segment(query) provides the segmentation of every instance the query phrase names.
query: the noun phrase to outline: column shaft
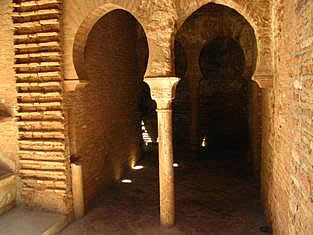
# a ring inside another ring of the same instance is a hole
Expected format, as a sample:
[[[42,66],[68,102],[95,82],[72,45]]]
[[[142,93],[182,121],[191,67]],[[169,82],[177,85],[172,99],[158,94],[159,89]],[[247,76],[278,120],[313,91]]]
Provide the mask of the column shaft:
[[[159,149],[159,170],[160,192],[160,223],[164,226],[171,226],[175,224],[175,203],[174,180],[173,158],[172,123],[172,112],[171,103],[175,96],[176,87],[180,79],[176,77],[154,77],[150,78],[146,78],[145,81],[150,86],[152,98],[157,102],[158,127]]]
[[[175,224],[175,199],[174,180],[173,157],[172,131],[172,110],[157,110],[158,118],[158,125],[159,147],[159,170],[160,192],[160,219],[161,225],[170,226]]]

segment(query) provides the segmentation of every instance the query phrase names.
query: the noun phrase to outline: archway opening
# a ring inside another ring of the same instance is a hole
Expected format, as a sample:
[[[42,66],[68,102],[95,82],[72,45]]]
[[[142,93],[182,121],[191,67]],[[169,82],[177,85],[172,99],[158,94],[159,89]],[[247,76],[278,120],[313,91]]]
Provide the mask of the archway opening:
[[[192,200],[201,201],[203,205],[208,205],[207,212],[213,208],[218,212],[216,216],[221,215],[229,209],[238,210],[243,209],[235,206],[247,203],[259,203],[258,199],[259,185],[253,176],[254,171],[259,174],[257,165],[259,165],[261,144],[260,135],[261,131],[259,97],[261,93],[259,89],[251,79],[256,67],[257,57],[257,46],[255,34],[253,29],[243,16],[233,9],[222,5],[209,3],[192,14],[184,23],[177,33],[175,40],[176,75],[182,77],[176,91],[176,98],[174,102],[174,138],[175,160],[182,165],[182,175],[177,171],[177,183],[180,179],[192,182],[196,182],[197,186],[189,186],[189,195]],[[184,208],[184,214],[192,214],[192,202],[190,207],[184,206],[184,202],[179,197],[177,203],[180,208]],[[184,193],[184,188],[178,187],[177,194]],[[246,187],[245,196],[240,192]],[[252,215],[255,211],[246,211]],[[229,204],[230,200],[234,204]]]
[[[243,78],[243,73],[245,65],[245,59],[243,51],[238,41],[235,40],[230,37],[217,37],[206,43],[201,50],[199,59],[199,63],[203,78],[203,79],[218,80],[232,80],[239,79]]]
[[[222,5],[209,3],[196,11],[186,20],[176,35],[174,51],[175,55],[176,75],[183,78],[177,88],[176,97],[174,104],[174,134],[175,148],[178,152],[184,143],[184,152],[189,144],[189,150],[195,150],[194,145],[198,147],[196,153],[203,145],[207,148],[229,147],[240,148],[258,148],[255,146],[251,146],[252,140],[260,128],[259,123],[250,123],[256,112],[255,99],[261,93],[254,84],[251,79],[256,67],[257,55],[257,44],[253,28],[237,11]]]
[[[88,205],[104,190],[104,186],[120,180],[126,170],[134,166],[141,157],[143,145],[141,126],[141,122],[145,112],[142,105],[146,91],[143,79],[147,64],[148,56],[148,46],[146,36],[143,28],[137,20],[127,11],[119,9],[107,13],[93,25],[87,39],[83,56],[84,58],[84,72],[88,77],[79,77],[79,79],[88,80],[88,85],[84,88],[78,90],[72,94],[69,100],[72,107],[69,119],[70,125],[70,145],[72,157],[79,159],[83,168],[85,198]]]
[[[244,53],[239,43],[234,39],[227,37],[218,37],[206,43],[201,50],[199,60],[200,69],[203,77],[200,83],[200,114],[199,127],[201,147],[204,150],[242,151],[246,151],[248,146],[248,80],[244,79],[243,74],[245,63]]]

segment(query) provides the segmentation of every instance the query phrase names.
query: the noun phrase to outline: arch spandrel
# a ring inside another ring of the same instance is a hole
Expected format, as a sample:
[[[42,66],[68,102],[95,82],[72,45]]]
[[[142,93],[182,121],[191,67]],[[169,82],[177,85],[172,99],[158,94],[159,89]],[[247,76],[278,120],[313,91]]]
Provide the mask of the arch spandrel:
[[[251,79],[258,83],[261,88],[267,88],[272,87],[273,75],[273,62],[271,44],[272,44],[271,35],[271,22],[270,17],[271,13],[269,0],[257,0],[253,1],[245,0],[199,0],[195,1],[183,0],[176,0],[176,4],[178,17],[177,25],[179,29],[188,17],[192,15],[196,11],[205,5],[209,3],[214,3],[223,5],[231,8],[235,10],[244,17],[247,21],[252,27],[254,31],[257,42],[257,57],[256,68],[254,73]]]
[[[65,80],[72,80],[65,82],[65,90],[73,90],[83,80],[87,80],[87,75],[84,71],[84,56],[76,56],[79,55],[84,55],[84,49],[88,35],[93,25],[103,16],[111,11],[118,9],[124,10],[130,13],[140,23],[144,30],[147,37],[150,54],[148,61],[148,65],[145,77],[166,76],[173,75],[174,68],[173,63],[173,40],[175,32],[177,16],[174,2],[166,0],[143,0],[139,1],[135,0],[130,1],[116,0],[107,1],[103,0],[96,0],[92,1],[88,0],[77,0],[72,2],[66,1],[65,7],[64,28],[64,33],[65,37],[64,44],[64,66]],[[79,81],[77,73],[79,73]],[[79,85],[78,87],[83,87]]]
[[[206,4],[211,2],[227,6],[236,10],[250,23],[254,30],[258,46],[258,56],[256,70],[252,79],[257,81],[262,88],[264,82],[267,86],[271,86],[273,68],[272,63],[271,39],[270,10],[267,11],[263,9],[268,5],[268,0],[243,1],[235,0],[199,0],[195,1],[185,0],[178,0],[162,5],[162,1],[150,0],[130,0],[126,1],[122,0],[75,0],[71,1],[65,1],[64,6],[64,74],[65,80],[71,79],[73,80],[78,79],[74,66],[73,55],[73,51],[81,50],[87,37],[90,26],[104,15],[109,12],[116,9],[121,9],[127,11],[133,15],[142,26],[147,36],[150,54],[146,76],[155,76],[169,75],[174,71],[173,64],[173,39],[175,32],[191,14]],[[161,12],[165,13],[170,11],[175,18],[171,17],[175,22],[174,32],[165,32],[162,28],[154,28],[152,24],[155,24],[154,13]],[[168,33],[168,37],[163,41],[166,43],[159,43],[158,36],[163,34]],[[76,49],[73,50],[75,38],[78,32],[81,38],[75,45]],[[75,63],[80,65],[84,64],[83,60]],[[265,16],[268,11],[268,18]]]

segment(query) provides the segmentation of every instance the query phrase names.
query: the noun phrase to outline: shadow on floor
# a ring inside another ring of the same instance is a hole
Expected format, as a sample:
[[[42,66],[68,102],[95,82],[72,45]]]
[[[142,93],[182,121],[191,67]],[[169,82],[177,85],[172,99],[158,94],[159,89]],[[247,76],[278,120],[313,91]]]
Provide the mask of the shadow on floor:
[[[143,162],[144,169],[138,171],[132,170],[124,178],[132,180],[132,184],[117,183],[106,189],[106,192],[84,218],[75,222],[65,229],[61,234],[66,235],[78,234],[82,235],[105,234],[137,235],[172,234],[198,235],[203,234],[222,235],[253,235],[264,234],[258,229],[266,224],[259,197],[259,186],[252,176],[240,153],[236,152],[206,152],[196,158],[192,156],[180,156],[177,160],[179,167],[175,169],[176,195],[176,207],[177,223],[174,228],[166,230],[159,227],[159,200],[158,177],[157,158],[156,154],[150,153]]]

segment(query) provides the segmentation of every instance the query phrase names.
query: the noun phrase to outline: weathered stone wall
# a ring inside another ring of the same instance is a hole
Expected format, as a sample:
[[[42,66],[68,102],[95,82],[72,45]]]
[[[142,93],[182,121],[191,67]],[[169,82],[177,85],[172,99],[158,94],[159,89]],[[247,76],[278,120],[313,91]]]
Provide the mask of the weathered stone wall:
[[[0,171],[0,216],[5,213],[16,205],[17,187],[16,188],[17,183],[16,180],[17,182],[16,176],[12,174],[2,175],[4,173]]]
[[[84,180],[85,197],[88,205],[98,194],[104,190],[104,185],[120,179],[126,168],[133,166],[140,156],[141,133],[140,126],[140,97],[146,61],[140,59],[141,64],[137,66],[137,45],[146,53],[147,45],[137,40],[140,27],[133,16],[122,10],[116,10],[105,15],[95,24],[90,33],[87,41],[85,59],[88,78],[88,86],[70,94],[66,101],[70,111],[69,118],[71,149],[72,158],[78,158],[82,164]]]
[[[274,119],[268,132],[263,135],[264,147],[262,170],[263,177],[263,194],[266,204],[266,211],[273,225],[274,234],[312,234],[313,228],[313,177],[312,170],[313,164],[312,160],[313,134],[312,118],[313,114],[312,95],[313,68],[312,64],[313,36],[313,1],[299,1],[287,0],[274,2],[273,25],[274,30],[276,73],[273,93],[269,97],[272,102],[265,105],[270,108],[275,100]],[[275,139],[271,138],[275,134]]]
[[[16,98],[16,85],[14,77],[14,71],[13,67],[14,63],[14,50],[12,14],[13,10],[12,0],[5,0],[0,2],[0,82],[0,215],[7,212],[10,209],[15,206],[17,194],[17,177],[12,172],[16,173],[18,164],[18,143],[17,145],[18,131],[17,126],[15,121],[15,117],[17,105]]]
[[[0,215],[6,212],[10,209],[15,206],[17,194],[17,178],[12,172],[16,173],[18,164],[18,143],[17,145],[18,131],[15,120],[16,108],[17,104],[16,99],[16,85],[14,77],[14,71],[13,67],[14,63],[13,25],[12,16],[13,9],[11,0],[0,1],[0,81]]]
[[[10,169],[11,171],[15,171],[18,160],[17,155],[17,127],[14,119],[16,108],[16,86],[14,76],[14,71],[13,67],[14,61],[13,27],[12,17],[11,19],[13,9],[12,6],[12,1],[8,0],[0,1],[0,72],[1,70],[0,79],[0,149],[0,168]]]

